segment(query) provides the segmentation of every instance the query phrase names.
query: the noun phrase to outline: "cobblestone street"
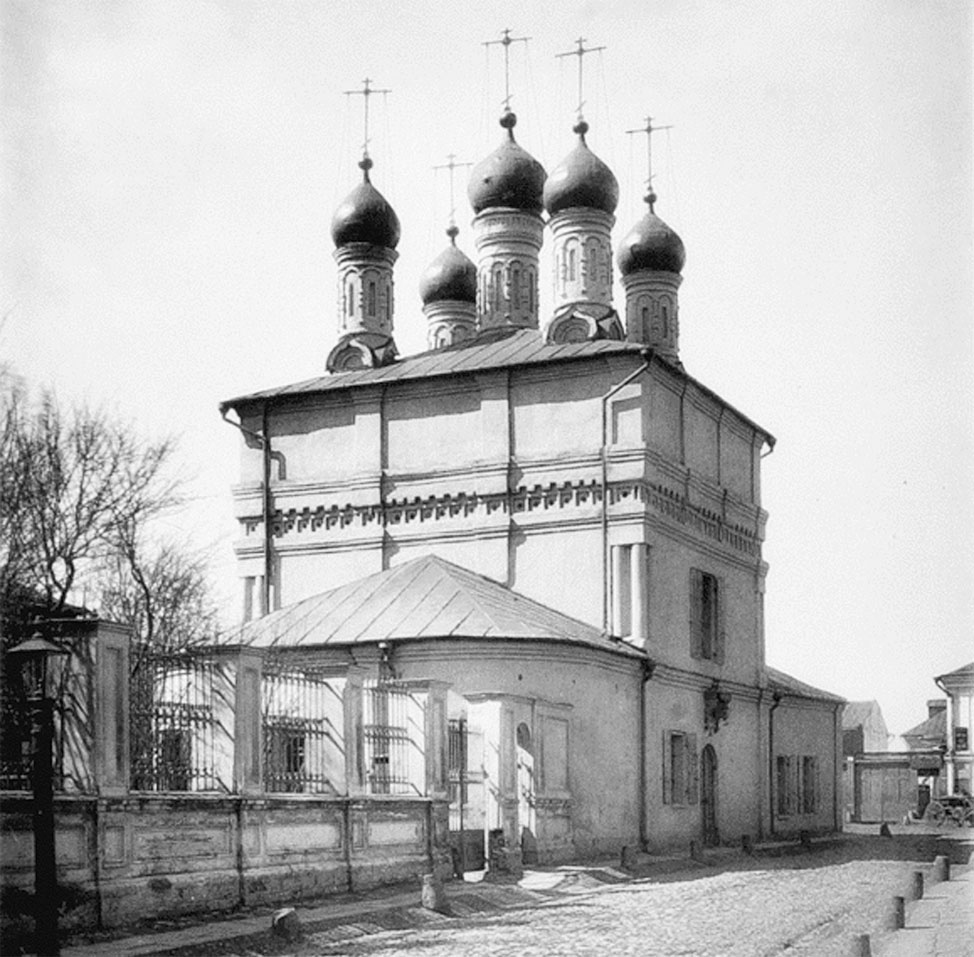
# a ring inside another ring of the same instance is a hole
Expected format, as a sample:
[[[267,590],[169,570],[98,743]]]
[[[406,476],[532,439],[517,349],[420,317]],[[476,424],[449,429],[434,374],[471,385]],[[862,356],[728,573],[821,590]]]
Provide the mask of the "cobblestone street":
[[[863,835],[818,846],[806,851],[793,849],[749,858],[737,852],[719,852],[705,864],[650,862],[634,877],[609,866],[570,867],[529,872],[519,887],[472,883],[449,885],[449,915],[434,913],[411,904],[379,908],[327,919],[327,907],[303,914],[305,937],[290,945],[266,932],[176,948],[137,951],[178,957],[304,957],[332,955],[391,957],[402,954],[442,957],[472,953],[510,957],[541,957],[545,955],[637,955],[728,957],[847,957],[858,934],[872,935],[874,957],[884,953],[891,940],[887,924],[894,895],[907,896],[914,871],[921,870],[929,883],[934,852],[944,853],[931,839],[903,836],[892,841]],[[925,947],[904,950],[902,939],[897,954],[941,953]],[[966,901],[968,917],[974,916],[974,902]]]

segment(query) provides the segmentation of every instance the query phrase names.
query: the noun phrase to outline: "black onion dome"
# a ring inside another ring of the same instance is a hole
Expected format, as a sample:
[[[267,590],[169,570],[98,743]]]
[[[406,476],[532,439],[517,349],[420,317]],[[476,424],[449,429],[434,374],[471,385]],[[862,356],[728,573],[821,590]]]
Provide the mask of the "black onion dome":
[[[507,136],[495,150],[473,168],[468,187],[468,197],[475,214],[487,208],[503,207],[535,212],[541,212],[545,173],[541,164],[514,141],[513,128],[516,122],[515,114],[509,112],[501,118],[501,124],[507,131]]]
[[[677,233],[673,230],[654,213],[651,208],[622,241],[617,252],[617,264],[623,276],[641,270],[664,271],[680,273],[685,263],[686,255],[684,245]]]
[[[451,239],[450,245],[436,257],[422,275],[419,290],[424,305],[434,302],[449,301],[476,302],[477,286],[477,267],[455,244],[456,229],[452,228],[448,232]]]
[[[544,205],[550,215],[572,207],[594,208],[610,214],[614,213],[619,200],[619,184],[611,169],[588,148],[584,136],[588,128],[583,121],[574,128],[579,135],[577,145],[552,172],[545,181],[543,193]]]
[[[331,229],[333,241],[337,247],[352,243],[362,243],[394,249],[400,240],[400,222],[393,208],[369,180],[369,171],[372,162],[366,158],[359,164],[364,172],[363,182],[352,190],[338,208],[333,217]]]

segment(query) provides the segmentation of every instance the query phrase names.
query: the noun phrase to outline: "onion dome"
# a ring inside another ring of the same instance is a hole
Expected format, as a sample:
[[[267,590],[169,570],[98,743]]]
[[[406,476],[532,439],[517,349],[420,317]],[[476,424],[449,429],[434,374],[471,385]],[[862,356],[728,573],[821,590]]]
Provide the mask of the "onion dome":
[[[608,166],[589,150],[585,140],[588,124],[581,120],[572,130],[578,134],[578,144],[552,172],[545,181],[543,193],[544,205],[550,215],[572,207],[594,208],[611,214],[615,211],[619,196],[618,181]]]
[[[363,181],[351,191],[336,211],[333,217],[331,229],[333,241],[339,247],[352,243],[362,243],[395,249],[400,237],[400,225],[398,217],[389,203],[371,183],[368,172],[373,166],[371,159],[365,157],[358,165],[363,171]]]
[[[686,255],[684,245],[677,233],[656,215],[653,208],[656,197],[652,192],[647,198],[650,209],[622,241],[617,254],[617,264],[623,276],[640,270],[661,271],[680,273],[685,263]]]
[[[494,207],[504,207],[539,213],[542,208],[542,196],[545,178],[545,171],[541,164],[515,142],[512,129],[516,124],[516,115],[509,111],[500,119],[500,125],[507,130],[507,135],[498,148],[474,167],[468,186],[468,197],[475,213]]]
[[[447,231],[451,244],[434,259],[421,278],[420,285],[420,294],[424,305],[434,302],[449,301],[476,302],[477,286],[477,267],[456,245],[456,237],[458,233],[456,226],[451,226]]]

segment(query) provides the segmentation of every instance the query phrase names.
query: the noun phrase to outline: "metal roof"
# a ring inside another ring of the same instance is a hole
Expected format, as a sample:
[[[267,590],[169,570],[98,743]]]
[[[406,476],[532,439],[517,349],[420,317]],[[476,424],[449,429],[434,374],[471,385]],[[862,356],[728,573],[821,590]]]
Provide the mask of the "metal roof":
[[[567,361],[577,361],[613,355],[645,356],[651,351],[643,344],[617,340],[592,340],[562,344],[548,344],[537,329],[502,328],[487,330],[473,339],[401,359],[386,366],[327,374],[295,383],[238,396],[219,403],[221,413],[245,405],[296,396],[331,392],[404,381],[478,373],[489,370]],[[776,440],[773,435],[732,406],[681,368],[655,356],[657,360],[674,373],[696,384],[699,389],[730,409],[762,435],[773,448]]]
[[[839,696],[807,684],[798,680],[787,674],[769,666],[766,670],[769,678],[769,684],[773,691],[778,691],[784,694],[814,699],[824,700],[841,703],[845,700]]]
[[[946,711],[942,710],[924,720],[924,721],[902,733],[901,737],[917,737],[939,739],[946,736],[947,724]]]
[[[934,681],[940,681],[947,678],[970,678],[974,677],[974,661],[955,670],[936,677]]]
[[[584,645],[639,658],[645,657],[642,651],[619,640],[604,637],[598,629],[519,594],[490,579],[430,554],[325,592],[245,624],[238,637],[242,643],[260,647],[293,647],[369,643],[410,639],[474,638],[552,641]]]

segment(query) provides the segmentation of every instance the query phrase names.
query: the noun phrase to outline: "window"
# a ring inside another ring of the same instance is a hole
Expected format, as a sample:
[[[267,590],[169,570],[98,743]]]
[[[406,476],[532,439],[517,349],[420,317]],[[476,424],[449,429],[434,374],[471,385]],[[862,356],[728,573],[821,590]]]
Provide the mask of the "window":
[[[792,813],[793,801],[792,780],[792,770],[793,764],[791,756],[778,755],[776,759],[776,806],[778,815],[786,816]]]
[[[954,730],[954,752],[963,752],[969,750],[969,739],[968,728],[964,727],[956,727]]]
[[[348,281],[346,291],[347,312],[348,316],[352,317],[355,315],[354,292],[354,285],[352,281]]]
[[[669,321],[668,308],[666,303],[663,303],[661,308],[662,322],[662,336],[665,340],[669,337]]]
[[[300,793],[305,790],[306,756],[306,734],[285,726],[270,726],[264,730],[268,737],[266,748],[265,783],[269,791]]]
[[[664,735],[663,748],[663,803],[674,805],[694,805],[698,803],[698,769],[696,735],[679,731],[665,731]]]
[[[519,310],[521,305],[521,271],[518,263],[511,266],[510,279],[510,288],[511,308],[515,310]]]
[[[569,281],[574,281],[576,278],[576,252],[574,248],[569,248],[567,253],[568,257],[568,277]]]
[[[377,312],[376,307],[376,285],[375,281],[369,281],[367,289],[367,313],[370,318],[374,318]]]
[[[691,655],[696,658],[713,660],[720,664],[724,658],[723,614],[720,580],[715,576],[697,569],[692,569],[690,587],[690,611]]]
[[[804,756],[802,760],[801,787],[802,801],[802,814],[812,814],[818,812],[818,758],[811,756]]]

